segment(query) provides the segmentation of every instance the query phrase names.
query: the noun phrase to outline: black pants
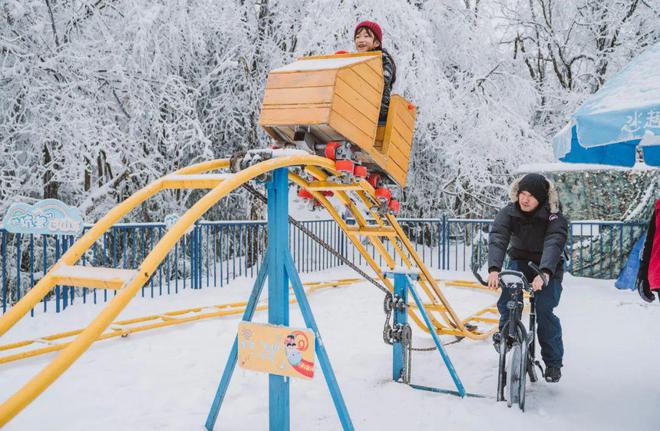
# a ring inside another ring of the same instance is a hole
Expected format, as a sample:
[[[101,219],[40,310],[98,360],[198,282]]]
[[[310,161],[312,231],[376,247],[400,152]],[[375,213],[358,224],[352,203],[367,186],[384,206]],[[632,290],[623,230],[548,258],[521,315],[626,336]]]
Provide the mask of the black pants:
[[[563,273],[558,276],[553,276],[546,287],[540,291],[535,292],[535,301],[537,320],[537,333],[541,351],[541,356],[546,366],[558,367],[562,366],[563,351],[562,330],[559,318],[552,312],[559,303],[562,290],[562,283]],[[499,327],[500,331],[509,318],[509,311],[506,304],[510,299],[509,289],[503,289],[497,304],[500,315]],[[522,272],[530,283],[534,280],[535,274],[528,266],[526,261],[520,260],[511,260],[509,264],[508,269]]]

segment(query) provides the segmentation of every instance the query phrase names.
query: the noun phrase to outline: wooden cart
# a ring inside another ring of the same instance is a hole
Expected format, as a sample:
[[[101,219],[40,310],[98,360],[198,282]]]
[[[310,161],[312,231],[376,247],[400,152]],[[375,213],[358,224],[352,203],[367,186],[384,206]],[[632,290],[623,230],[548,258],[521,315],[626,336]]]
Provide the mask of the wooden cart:
[[[331,141],[348,141],[360,148],[359,160],[373,170],[382,171],[401,187],[405,187],[416,116],[416,108],[400,95],[392,95],[386,123],[379,126],[378,120],[383,89],[382,61],[380,52],[366,53],[303,57],[293,63],[271,71],[268,77],[261,113],[260,124],[275,140],[284,143],[294,144],[301,139],[301,132],[312,138],[312,150],[322,153],[323,146]]]

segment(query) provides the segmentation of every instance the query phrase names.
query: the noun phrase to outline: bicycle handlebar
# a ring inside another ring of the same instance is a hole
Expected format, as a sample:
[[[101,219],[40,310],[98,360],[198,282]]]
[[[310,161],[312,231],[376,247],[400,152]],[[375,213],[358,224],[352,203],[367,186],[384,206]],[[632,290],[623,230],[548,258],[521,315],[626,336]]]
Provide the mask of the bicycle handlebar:
[[[535,263],[531,262],[528,262],[528,266],[542,279],[543,283],[543,288],[547,288],[546,287],[548,283],[547,276]]]
[[[484,286],[488,286],[488,283],[484,281],[480,274],[478,273],[478,269],[476,266],[472,266],[472,270],[473,274],[479,283],[483,285]]]
[[[528,292],[532,292],[532,288],[530,284],[523,273],[519,271],[509,270],[506,270],[499,272],[498,279],[499,277],[500,285],[507,287],[510,285],[503,281],[503,276],[511,275],[520,279],[522,283],[522,289]]]
[[[505,270],[498,273],[501,282],[501,275],[512,275],[521,278],[525,290],[531,291],[531,286],[522,272],[509,270]],[[528,265],[538,276],[540,276],[543,282],[543,289],[547,286],[548,282],[547,275],[533,262],[529,260]],[[479,273],[477,266],[472,266],[471,268],[474,276],[480,284],[484,286],[488,286],[488,284],[482,277]]]

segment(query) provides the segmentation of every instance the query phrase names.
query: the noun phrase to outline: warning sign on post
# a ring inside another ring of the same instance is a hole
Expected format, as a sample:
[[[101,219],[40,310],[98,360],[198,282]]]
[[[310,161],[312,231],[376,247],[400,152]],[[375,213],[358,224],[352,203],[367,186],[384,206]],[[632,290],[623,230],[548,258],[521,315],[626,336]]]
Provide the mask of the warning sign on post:
[[[291,377],[307,379],[313,379],[314,373],[315,354],[314,356],[315,340],[313,332],[308,329],[299,329],[275,325],[247,322],[240,322],[238,332],[238,362],[240,367],[250,370]]]

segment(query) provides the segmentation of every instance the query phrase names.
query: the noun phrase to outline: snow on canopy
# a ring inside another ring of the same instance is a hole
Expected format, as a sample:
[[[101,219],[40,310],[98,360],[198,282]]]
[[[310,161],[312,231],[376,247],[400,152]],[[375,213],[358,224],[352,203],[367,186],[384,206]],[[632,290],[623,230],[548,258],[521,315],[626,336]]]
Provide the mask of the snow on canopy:
[[[641,108],[654,105],[660,109],[660,42],[648,49],[622,69],[616,76],[606,82],[602,88],[591,98],[587,100],[575,114],[577,116],[589,114],[595,114],[608,111],[621,111]]]

